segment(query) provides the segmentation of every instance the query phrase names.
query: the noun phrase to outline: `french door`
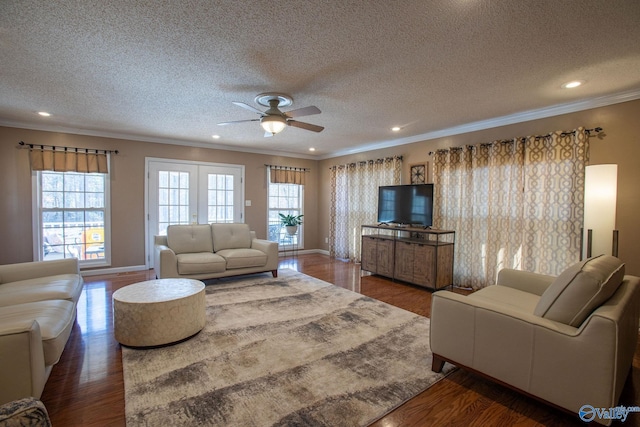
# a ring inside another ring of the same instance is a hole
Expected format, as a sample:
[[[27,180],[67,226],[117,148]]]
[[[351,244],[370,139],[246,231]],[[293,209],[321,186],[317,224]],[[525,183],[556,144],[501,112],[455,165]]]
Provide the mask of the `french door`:
[[[243,202],[244,196],[244,166],[240,165],[218,164],[147,158],[147,239],[147,263],[153,268],[153,241],[155,235],[166,235],[167,227],[172,224],[191,224],[195,223],[206,224],[216,222],[244,222]]]

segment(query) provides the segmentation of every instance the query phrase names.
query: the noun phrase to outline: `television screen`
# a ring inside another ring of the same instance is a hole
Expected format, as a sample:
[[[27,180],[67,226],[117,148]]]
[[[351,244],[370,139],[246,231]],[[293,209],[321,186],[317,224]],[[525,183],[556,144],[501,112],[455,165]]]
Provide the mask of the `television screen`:
[[[378,223],[391,223],[409,225],[432,226],[433,196],[433,184],[413,184],[411,185],[379,186],[378,211]]]

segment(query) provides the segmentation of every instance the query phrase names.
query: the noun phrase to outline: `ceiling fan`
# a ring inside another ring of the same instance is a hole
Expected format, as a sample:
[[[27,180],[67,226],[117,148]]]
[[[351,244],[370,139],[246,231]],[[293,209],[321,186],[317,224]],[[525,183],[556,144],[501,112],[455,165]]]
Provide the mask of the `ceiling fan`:
[[[269,108],[264,112],[245,103],[235,101],[232,103],[260,115],[260,118],[217,123],[221,126],[238,123],[259,121],[262,127],[265,131],[265,137],[270,137],[282,131],[287,126],[291,126],[315,132],[321,132],[324,127],[295,120],[292,118],[322,113],[316,106],[310,106],[285,112],[282,112],[278,107],[286,107],[292,105],[293,100],[290,96],[278,93],[262,93],[256,96],[255,101],[258,104]]]

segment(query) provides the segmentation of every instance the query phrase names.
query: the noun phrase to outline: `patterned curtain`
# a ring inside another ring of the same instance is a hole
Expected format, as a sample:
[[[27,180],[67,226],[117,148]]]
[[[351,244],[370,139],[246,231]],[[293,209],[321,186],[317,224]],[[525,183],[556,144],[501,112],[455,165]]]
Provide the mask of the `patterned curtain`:
[[[456,230],[456,238],[454,283],[459,286],[478,289],[495,283],[498,271],[505,267],[556,275],[580,258],[580,229],[582,225],[584,204],[584,176],[588,155],[588,134],[583,127],[571,132],[557,132],[541,137],[530,137],[439,151],[434,154],[434,223],[438,228]]]
[[[32,171],[47,171],[70,172],[93,173],[108,173],[108,163],[106,151],[101,153],[96,150],[93,154],[87,150],[78,151],[78,149],[51,149],[43,147],[38,148],[30,147],[30,162]]]
[[[354,163],[331,167],[330,255],[338,258],[347,259],[356,262],[360,262],[361,246],[361,225],[375,223],[377,219],[378,186],[401,184],[402,157],[388,158]]]

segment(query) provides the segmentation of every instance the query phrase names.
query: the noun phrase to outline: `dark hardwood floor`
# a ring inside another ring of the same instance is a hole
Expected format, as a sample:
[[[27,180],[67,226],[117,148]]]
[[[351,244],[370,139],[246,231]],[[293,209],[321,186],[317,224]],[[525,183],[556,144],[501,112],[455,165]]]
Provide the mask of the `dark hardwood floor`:
[[[113,337],[111,295],[118,288],[133,283],[154,278],[153,271],[87,277],[78,308],[78,320],[59,363],[54,366],[41,398],[48,410],[54,426],[124,426],[124,389],[120,346]],[[465,425],[490,426],[550,426],[585,425],[575,416],[561,412],[479,376],[459,369],[375,423],[374,427]],[[335,260],[323,255],[313,254],[284,259],[280,263],[280,268],[291,268],[334,284],[372,297],[424,316],[430,316],[431,292],[422,288],[395,282],[376,276],[360,276],[359,265]],[[633,369],[627,380],[620,404],[626,406],[640,406],[640,397],[636,392],[636,387],[640,382],[640,347],[636,352]],[[640,426],[640,414],[631,413],[623,426]]]

